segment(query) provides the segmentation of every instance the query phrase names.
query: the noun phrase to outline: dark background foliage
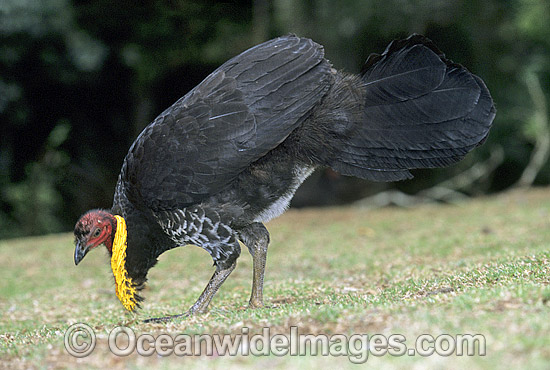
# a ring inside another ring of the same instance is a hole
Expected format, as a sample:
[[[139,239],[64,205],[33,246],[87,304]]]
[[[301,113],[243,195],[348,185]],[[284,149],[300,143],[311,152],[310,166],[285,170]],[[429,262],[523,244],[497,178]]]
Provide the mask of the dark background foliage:
[[[496,102],[498,113],[488,142],[458,165],[442,170],[417,171],[415,180],[394,184],[376,184],[341,176],[329,170],[319,171],[305,184],[294,200],[294,206],[338,204],[353,201],[390,188],[413,194],[454,176],[502,151],[503,158],[460,191],[469,195],[501,191],[516,185],[547,185],[550,180],[550,167],[548,163],[548,106],[550,94],[550,40],[548,33],[550,6],[546,0],[429,1],[425,0],[351,0],[335,2],[328,0],[266,0],[223,2],[205,1],[178,1],[2,0],[0,8],[0,238],[70,230],[81,213],[89,208],[110,206],[113,191],[124,156],[135,137],[159,113],[197,84],[221,63],[252,45],[282,34],[293,33],[311,38],[325,46],[326,55],[337,68],[357,73],[370,53],[383,51],[388,42],[415,32],[427,35],[454,61],[462,64],[485,80]]]

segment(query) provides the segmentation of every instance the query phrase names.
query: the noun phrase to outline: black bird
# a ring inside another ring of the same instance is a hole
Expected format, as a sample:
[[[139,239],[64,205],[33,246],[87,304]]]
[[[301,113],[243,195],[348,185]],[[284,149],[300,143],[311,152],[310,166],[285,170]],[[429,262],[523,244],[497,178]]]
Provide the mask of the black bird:
[[[283,213],[300,184],[318,167],[329,167],[342,174],[377,181],[393,181],[412,178],[409,169],[447,166],[460,160],[471,150],[485,141],[495,114],[493,101],[483,81],[459,65],[447,60],[430,40],[420,35],[392,42],[381,55],[373,54],[368,58],[360,75],[338,72],[324,57],[323,47],[309,39],[288,35],[257,45],[226,62],[149,124],[131,146],[123,164],[110,210],[92,210],[83,215],[75,226],[75,265],[92,249],[104,243],[110,254],[117,295],[127,310],[134,310],[142,299],[138,293],[144,285],[149,269],[155,265],[160,254],[175,247],[191,244],[204,248],[212,256],[216,270],[200,297],[184,315],[205,312],[214,294],[233,270],[240,253],[239,240],[247,247],[253,259],[253,283],[249,307],[262,307],[262,293],[269,234],[263,223]],[[165,320],[182,315],[156,319]]]

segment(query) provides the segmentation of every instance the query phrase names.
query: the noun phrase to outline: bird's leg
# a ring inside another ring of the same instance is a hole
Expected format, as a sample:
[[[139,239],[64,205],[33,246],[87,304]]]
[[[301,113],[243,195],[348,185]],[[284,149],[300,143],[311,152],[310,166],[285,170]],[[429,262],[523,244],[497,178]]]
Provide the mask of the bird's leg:
[[[198,314],[206,312],[209,305],[212,299],[220,287],[235,268],[236,266],[236,259],[228,268],[224,269],[216,270],[202,293],[197,300],[186,313],[188,315]]]
[[[269,239],[269,233],[263,224],[259,223],[253,223],[245,229],[241,230],[240,235],[243,242],[247,247],[253,259],[253,279],[251,296],[249,302],[249,308],[256,308],[263,307],[263,285]]]
[[[212,299],[219,288],[231,273],[236,266],[236,259],[230,266],[224,269],[216,269],[210,280],[202,293],[197,300],[191,307],[189,310],[182,314],[148,319],[144,321],[145,323],[152,322],[165,322],[175,318],[191,316],[191,315],[205,313]]]
[[[253,279],[251,295],[249,302],[249,308],[256,308],[263,307],[263,286],[265,270],[267,251],[267,245],[266,244],[262,245],[258,245],[253,256]]]

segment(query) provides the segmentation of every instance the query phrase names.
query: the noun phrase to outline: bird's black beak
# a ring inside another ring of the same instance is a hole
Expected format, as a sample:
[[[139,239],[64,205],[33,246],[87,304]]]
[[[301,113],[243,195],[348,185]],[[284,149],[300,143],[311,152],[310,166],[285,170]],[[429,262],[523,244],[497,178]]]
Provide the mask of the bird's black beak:
[[[77,240],[75,248],[74,259],[75,265],[78,265],[81,260],[85,257],[89,250],[89,246],[87,246],[85,242],[78,240]]]

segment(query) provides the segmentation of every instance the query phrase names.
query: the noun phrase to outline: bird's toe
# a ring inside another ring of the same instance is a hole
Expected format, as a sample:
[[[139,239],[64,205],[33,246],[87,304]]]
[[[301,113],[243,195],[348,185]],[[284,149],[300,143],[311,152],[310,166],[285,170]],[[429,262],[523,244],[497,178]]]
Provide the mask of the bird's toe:
[[[143,321],[145,323],[165,323],[174,320],[174,319],[187,317],[192,315],[192,314],[188,312],[184,312],[186,313],[176,315],[172,315],[161,317],[150,318]]]

